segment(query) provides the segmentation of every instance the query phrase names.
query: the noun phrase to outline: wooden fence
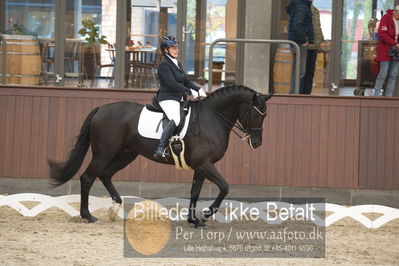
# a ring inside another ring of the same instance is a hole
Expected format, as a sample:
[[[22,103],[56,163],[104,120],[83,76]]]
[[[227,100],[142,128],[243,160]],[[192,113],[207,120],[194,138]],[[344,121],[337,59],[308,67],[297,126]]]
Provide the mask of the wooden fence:
[[[244,142],[232,135],[226,157],[216,165],[228,182],[232,184],[247,184],[277,186],[294,186],[340,188],[385,189],[399,189],[399,98],[304,96],[275,95],[268,103],[268,115],[264,124],[263,145],[254,151]],[[154,91],[63,88],[50,88],[0,87],[0,177],[48,178],[47,158],[65,160],[84,119],[91,109],[96,106],[122,100],[130,100],[148,104],[153,95]],[[175,170],[173,166],[159,165],[141,157],[117,174],[113,179],[120,180],[168,182],[191,182],[192,171]],[[90,156],[87,156],[82,169],[87,165]]]

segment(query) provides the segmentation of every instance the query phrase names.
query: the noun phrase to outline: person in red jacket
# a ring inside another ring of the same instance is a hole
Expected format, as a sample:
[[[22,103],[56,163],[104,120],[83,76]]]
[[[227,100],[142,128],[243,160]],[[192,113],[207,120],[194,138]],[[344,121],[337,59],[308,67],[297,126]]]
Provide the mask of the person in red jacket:
[[[376,60],[380,65],[380,70],[376,80],[374,89],[375,89],[374,96],[382,96],[382,87],[384,83],[387,76],[388,76],[388,79],[385,96],[388,97],[392,97],[399,69],[399,60],[393,60],[395,59],[387,54],[393,45],[399,48],[399,5],[397,5],[394,10],[387,10],[387,14],[384,15],[381,19],[378,30],[378,34],[379,38],[377,48],[377,56]]]

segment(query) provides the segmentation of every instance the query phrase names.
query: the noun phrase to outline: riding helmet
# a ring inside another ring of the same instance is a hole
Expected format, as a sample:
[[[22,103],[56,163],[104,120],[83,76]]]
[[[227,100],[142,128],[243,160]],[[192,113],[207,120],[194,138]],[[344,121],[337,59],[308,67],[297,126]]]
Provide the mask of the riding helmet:
[[[179,45],[179,41],[173,36],[168,36],[164,37],[160,44],[160,48],[162,52],[163,53],[164,53],[164,49],[171,48],[169,47],[177,46]]]

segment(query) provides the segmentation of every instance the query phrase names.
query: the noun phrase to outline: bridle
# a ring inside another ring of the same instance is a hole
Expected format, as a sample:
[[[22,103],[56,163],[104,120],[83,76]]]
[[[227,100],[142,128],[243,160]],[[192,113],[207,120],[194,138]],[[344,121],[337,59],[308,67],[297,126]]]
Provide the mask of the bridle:
[[[241,117],[245,117],[245,119],[237,119],[234,123],[232,122],[222,114],[214,108],[204,102],[205,105],[216,114],[216,116],[220,118],[223,124],[224,125],[229,128],[232,127],[232,130],[234,134],[235,134],[242,140],[250,139],[251,138],[251,134],[250,133],[254,131],[261,131],[263,130],[262,126],[261,128],[253,128],[249,126],[250,122],[249,120],[250,118],[250,113],[252,112],[252,108],[262,116],[265,117],[267,113],[266,112],[262,112],[255,106],[251,104],[249,104],[248,108],[244,115]],[[247,128],[244,127],[239,121],[239,120],[246,121]],[[240,131],[246,135],[243,137],[233,128],[237,128]]]
[[[266,112],[263,112],[263,113],[255,106],[251,106],[262,116],[266,116]]]
[[[248,109],[243,116],[245,118],[243,119],[238,119],[236,122],[236,124],[240,125],[241,129],[243,129],[243,131],[242,131],[245,135],[245,137],[240,139],[244,140],[247,139],[251,140],[251,132],[258,131],[262,131],[263,129],[263,127],[257,128],[251,127],[250,123],[250,119],[252,111],[253,108],[259,115],[260,115],[264,117],[266,116],[266,112],[262,112],[255,106],[251,104],[248,107]],[[247,127],[246,129],[239,121],[242,120],[240,121],[247,121],[244,123],[248,126]]]

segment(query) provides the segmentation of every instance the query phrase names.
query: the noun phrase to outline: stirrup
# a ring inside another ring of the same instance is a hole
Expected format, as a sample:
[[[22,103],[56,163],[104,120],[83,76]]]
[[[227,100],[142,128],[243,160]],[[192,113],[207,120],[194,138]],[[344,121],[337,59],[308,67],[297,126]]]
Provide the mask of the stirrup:
[[[168,161],[168,155],[169,157],[168,149],[166,148],[158,147],[156,151],[153,156],[154,158],[158,159],[162,158],[166,161]],[[163,150],[161,154],[159,151],[159,149],[162,149]]]
[[[162,154],[162,158],[166,161],[169,161],[169,152],[168,148],[165,148]]]
[[[153,157],[158,159],[162,157],[164,152],[165,151],[160,151],[160,147],[158,147],[155,152],[153,156]]]

